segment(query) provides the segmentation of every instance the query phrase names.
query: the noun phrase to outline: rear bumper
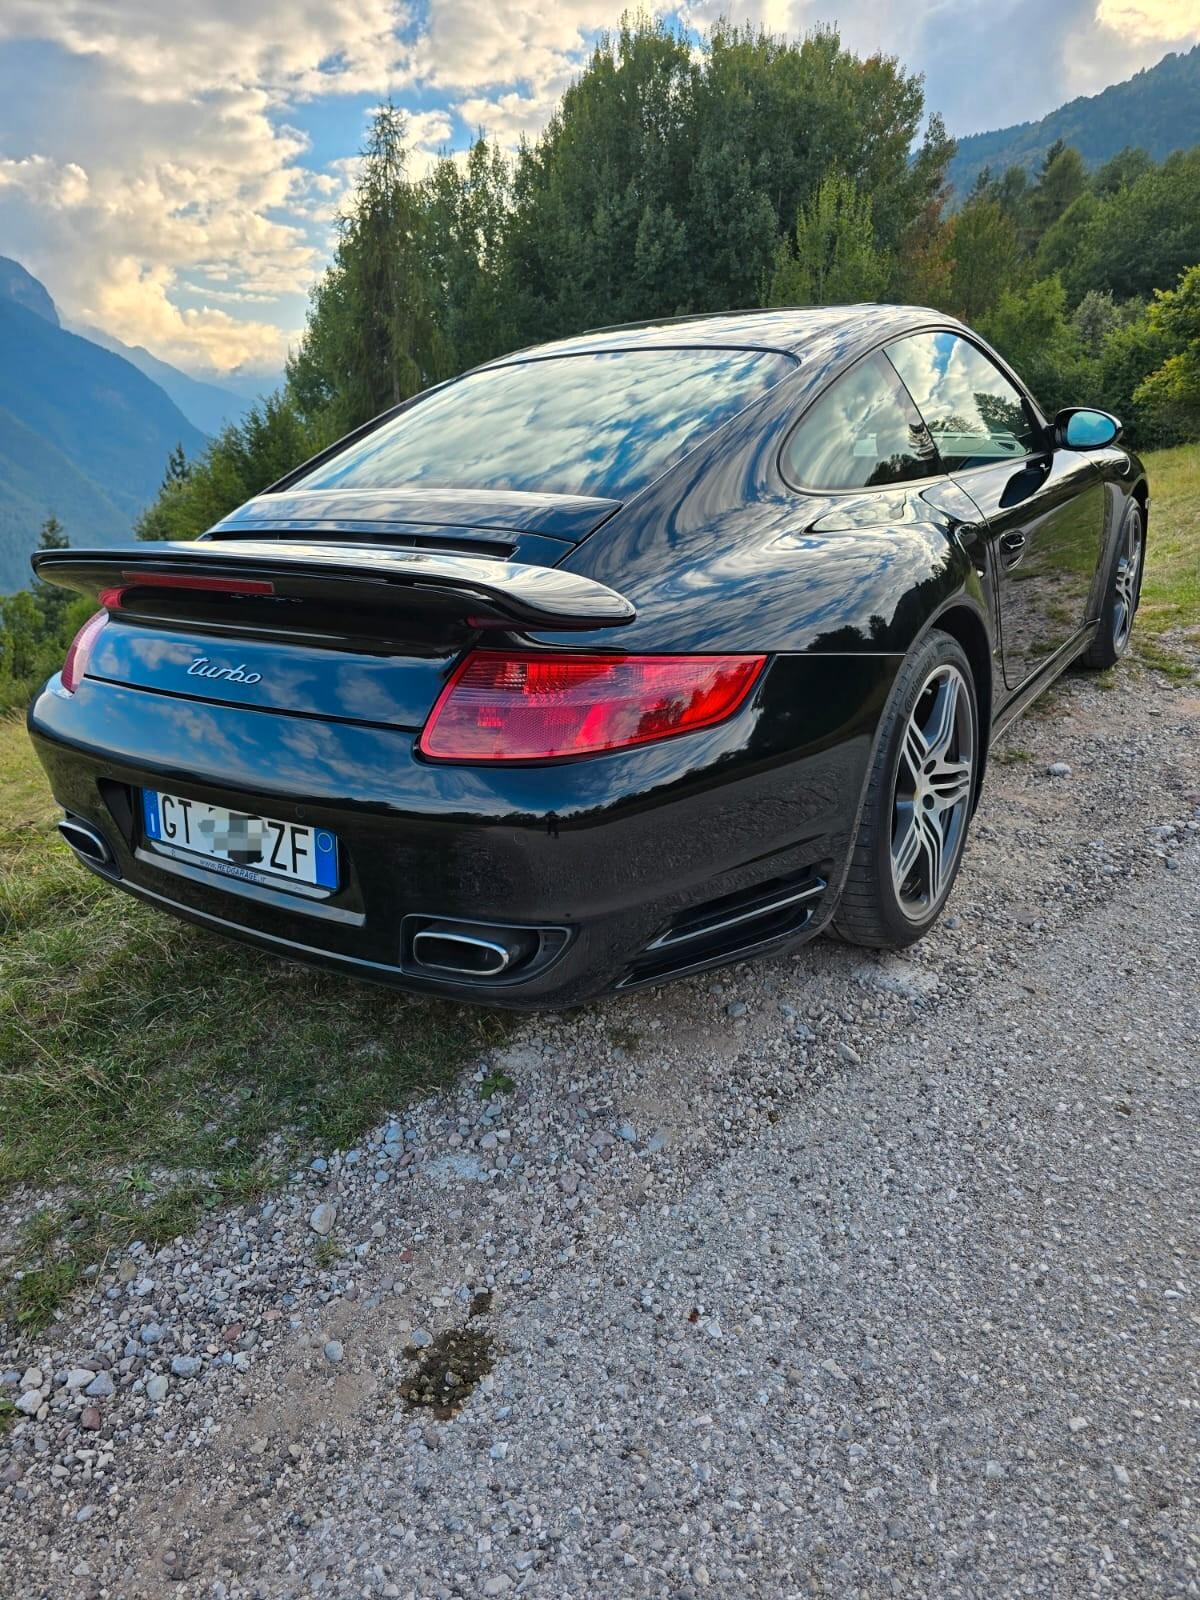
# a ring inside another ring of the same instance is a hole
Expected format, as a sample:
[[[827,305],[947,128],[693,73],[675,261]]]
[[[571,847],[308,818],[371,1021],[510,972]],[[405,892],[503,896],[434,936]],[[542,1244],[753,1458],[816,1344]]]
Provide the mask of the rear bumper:
[[[415,990],[492,1005],[547,1007],[570,1005],[610,989],[655,981],[815,934],[832,911],[854,831],[873,735],[897,665],[888,657],[785,657],[774,660],[751,707],[718,729],[577,763],[525,768],[435,766],[415,757],[410,731],[193,701],[89,679],[69,698],[49,684],[30,709],[29,728],[59,805],[102,832],[114,859],[92,870],[167,912],[276,952]],[[343,862],[342,886],[324,901],[220,876],[204,866],[160,856],[142,839],[136,791],[147,786],[330,829],[339,837]],[[570,935],[552,961],[527,977],[462,982],[423,976],[406,960],[403,920],[414,915],[561,928]]]

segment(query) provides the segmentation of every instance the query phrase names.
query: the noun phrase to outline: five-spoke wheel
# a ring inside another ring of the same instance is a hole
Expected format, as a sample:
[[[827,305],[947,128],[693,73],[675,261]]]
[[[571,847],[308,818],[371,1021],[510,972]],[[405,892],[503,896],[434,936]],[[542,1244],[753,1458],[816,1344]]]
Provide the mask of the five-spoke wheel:
[[[1145,549],[1145,524],[1143,510],[1138,502],[1132,500],[1126,509],[1116,546],[1107,571],[1099,623],[1092,641],[1082,657],[1083,664],[1092,668],[1105,669],[1114,665],[1125,653],[1129,645],[1136,611],[1139,601]]]
[[[975,729],[968,686],[958,666],[947,662],[935,668],[922,685],[904,731],[894,788],[891,857],[892,881],[899,907],[911,919],[923,923],[944,897],[969,815],[975,760]]]
[[[1128,642],[1138,601],[1143,549],[1141,515],[1134,515],[1127,518],[1114,581],[1114,596],[1112,629],[1114,650],[1119,654],[1123,652]]]
[[[913,943],[932,926],[948,897],[960,863],[975,796],[980,744],[978,698],[971,665],[959,641],[936,629],[907,657],[899,673],[881,726],[862,816],[844,889],[834,920],[835,931],[848,941],[880,948],[897,948]]]

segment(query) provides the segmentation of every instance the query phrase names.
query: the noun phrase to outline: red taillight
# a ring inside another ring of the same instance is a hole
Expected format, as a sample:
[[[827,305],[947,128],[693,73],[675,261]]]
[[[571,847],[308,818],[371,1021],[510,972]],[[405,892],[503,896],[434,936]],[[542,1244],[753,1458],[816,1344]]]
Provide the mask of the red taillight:
[[[96,640],[108,620],[108,612],[101,610],[94,614],[77,633],[68,650],[61,673],[62,688],[73,694],[85,674],[90,656]]]
[[[427,758],[452,761],[521,761],[557,759],[622,748],[711,726],[730,716],[743,702],[764,666],[764,656],[641,656],[570,654],[476,650],[460,665],[435,704],[418,743]]]

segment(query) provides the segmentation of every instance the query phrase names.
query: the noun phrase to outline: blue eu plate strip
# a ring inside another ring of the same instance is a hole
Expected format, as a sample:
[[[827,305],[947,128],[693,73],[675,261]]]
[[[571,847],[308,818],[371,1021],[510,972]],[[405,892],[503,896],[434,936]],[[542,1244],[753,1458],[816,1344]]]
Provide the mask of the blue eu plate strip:
[[[316,881],[319,886],[332,889],[337,887],[337,846],[335,837],[327,830],[317,829],[315,833],[315,869]]]
[[[157,840],[162,837],[158,798],[158,794],[154,791],[144,790],[142,794],[144,822],[145,831],[148,837]]]

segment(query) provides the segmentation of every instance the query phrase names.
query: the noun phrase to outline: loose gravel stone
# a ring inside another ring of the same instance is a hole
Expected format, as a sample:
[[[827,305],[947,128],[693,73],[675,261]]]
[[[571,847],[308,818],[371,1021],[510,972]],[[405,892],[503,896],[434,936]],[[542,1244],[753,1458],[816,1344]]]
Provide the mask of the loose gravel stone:
[[[338,1364],[342,1361],[344,1353],[343,1346],[339,1340],[328,1340],[324,1346],[324,1358],[331,1364]]]
[[[331,1232],[336,1219],[337,1209],[333,1202],[322,1202],[313,1209],[309,1219],[309,1225],[313,1232],[324,1238]]]
[[[904,956],[881,958],[823,940],[795,954],[525,1022],[451,1086],[356,1134],[358,1153],[310,1152],[266,1202],[206,1215],[197,1232],[156,1249],[138,1241],[93,1276],[51,1330],[14,1339],[0,1383],[18,1407],[0,1441],[1,1589],[30,1599],[347,1600],[520,1593],[524,1600],[843,1597],[847,1600],[1105,1600],[1110,1595],[1187,1596],[1200,1580],[1194,1259],[1200,1230],[1199,1092],[1193,1046],[1200,1023],[1200,695],[1124,668],[1108,690],[1073,674],[1016,734],[1030,761],[992,760],[951,916]],[[340,1253],[313,1250],[313,1202],[321,1191],[344,1239]],[[1045,775],[1058,760],[1073,767],[1070,801]],[[331,1382],[330,1346],[354,1352]],[[103,1372],[113,1392],[79,1409]],[[503,1077],[513,1088],[482,1100],[480,1086]],[[199,1383],[167,1378],[179,1360]]]

